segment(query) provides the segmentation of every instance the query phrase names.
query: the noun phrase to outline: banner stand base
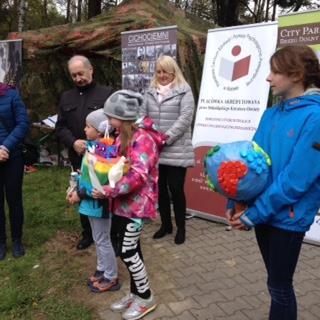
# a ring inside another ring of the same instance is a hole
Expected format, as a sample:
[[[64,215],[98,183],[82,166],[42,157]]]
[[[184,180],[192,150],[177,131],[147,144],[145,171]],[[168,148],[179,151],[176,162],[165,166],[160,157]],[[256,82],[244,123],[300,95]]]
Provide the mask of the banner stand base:
[[[187,212],[185,218],[187,220],[191,219],[195,217],[196,216],[192,213]]]
[[[226,218],[219,216],[206,213],[195,210],[189,209],[187,209],[187,215],[191,216],[192,218],[194,217],[198,218],[197,217],[202,219],[225,224],[228,224]],[[186,219],[188,219],[187,216]]]
[[[226,226],[225,230],[228,231],[232,230],[228,224],[226,218],[198,211],[190,209],[187,209],[187,216],[189,216],[189,218],[186,217],[186,219],[194,218],[198,218],[212,222],[215,222],[226,225]],[[304,243],[317,246],[320,246],[320,242],[319,239],[315,240],[311,238],[306,235],[303,241]],[[316,216],[316,218],[319,217],[320,216]]]

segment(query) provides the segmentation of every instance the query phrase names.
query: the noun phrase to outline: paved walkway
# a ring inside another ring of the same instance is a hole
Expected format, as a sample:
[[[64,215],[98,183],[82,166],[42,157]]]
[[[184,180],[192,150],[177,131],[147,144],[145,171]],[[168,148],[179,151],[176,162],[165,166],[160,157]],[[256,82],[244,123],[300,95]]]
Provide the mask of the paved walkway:
[[[174,244],[174,234],[159,240],[152,240],[152,234],[160,227],[158,222],[146,225],[143,237],[142,244],[147,269],[153,290],[159,304],[157,309],[143,319],[148,320],[245,320],[266,320],[268,316],[268,310],[270,299],[265,285],[266,277],[264,267],[257,246],[253,232],[225,231],[224,225],[195,218],[187,220],[187,240],[185,244],[178,246]],[[313,320],[320,319],[320,247],[304,244],[295,276],[295,285],[299,308],[298,320]],[[121,265],[120,276],[125,281],[121,290],[110,295],[110,303],[125,294],[128,289],[128,277],[125,268]],[[107,306],[104,310],[99,310],[102,319],[115,320],[121,320],[121,315],[111,312]]]

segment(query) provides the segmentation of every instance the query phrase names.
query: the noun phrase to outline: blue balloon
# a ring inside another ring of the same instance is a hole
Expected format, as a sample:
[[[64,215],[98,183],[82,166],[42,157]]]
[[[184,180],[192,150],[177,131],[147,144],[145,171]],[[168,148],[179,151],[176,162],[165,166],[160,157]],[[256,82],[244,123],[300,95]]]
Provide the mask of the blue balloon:
[[[234,142],[218,145],[209,150],[204,160],[205,173],[207,177],[208,184],[213,190],[218,192],[226,197],[234,200],[247,202],[253,199],[265,189],[269,178],[271,162],[270,158],[262,148],[252,141],[238,141]]]

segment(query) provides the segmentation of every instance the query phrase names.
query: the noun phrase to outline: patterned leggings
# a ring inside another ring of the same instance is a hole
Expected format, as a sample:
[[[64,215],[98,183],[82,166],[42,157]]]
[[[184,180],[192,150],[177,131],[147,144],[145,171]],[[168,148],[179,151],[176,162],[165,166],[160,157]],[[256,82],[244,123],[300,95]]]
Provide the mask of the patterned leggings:
[[[120,244],[121,244],[120,251],[120,258],[125,264],[129,272],[131,281],[130,289],[132,293],[142,298],[143,299],[147,299],[151,296],[151,292],[148,279],[147,273],[145,267],[140,245],[140,237],[144,224],[142,219],[131,219],[123,217],[118,216],[117,219]]]

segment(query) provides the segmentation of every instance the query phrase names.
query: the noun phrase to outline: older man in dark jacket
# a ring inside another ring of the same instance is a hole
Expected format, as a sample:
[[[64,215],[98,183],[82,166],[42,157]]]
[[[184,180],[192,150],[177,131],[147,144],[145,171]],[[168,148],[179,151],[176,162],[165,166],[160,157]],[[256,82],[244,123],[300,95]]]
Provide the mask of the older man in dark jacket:
[[[78,55],[71,58],[68,63],[68,69],[71,77],[76,87],[63,93],[60,99],[58,120],[56,126],[56,133],[61,142],[65,144],[68,149],[70,161],[74,170],[80,169],[81,164],[81,158],[85,151],[85,135],[84,130],[86,117],[90,112],[103,107],[104,103],[113,91],[112,87],[103,86],[96,83],[93,79],[93,68],[89,60],[83,56]],[[92,244],[92,235],[90,225],[87,217],[80,214],[80,219],[83,230],[83,237],[77,245],[77,250],[85,249]]]

